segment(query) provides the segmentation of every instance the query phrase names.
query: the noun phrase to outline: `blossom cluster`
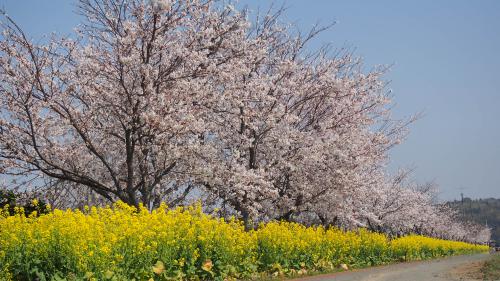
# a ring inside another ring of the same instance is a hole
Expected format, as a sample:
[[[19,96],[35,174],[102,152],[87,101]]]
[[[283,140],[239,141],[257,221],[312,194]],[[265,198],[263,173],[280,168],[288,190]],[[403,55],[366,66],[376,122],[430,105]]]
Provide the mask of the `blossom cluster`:
[[[201,200],[206,209],[219,208],[221,217],[239,216],[250,229],[256,221],[282,220],[330,225],[352,230],[362,227],[392,235],[415,233],[454,240],[483,241],[488,239],[488,230],[456,221],[452,213],[435,204],[431,194],[410,186],[385,172],[389,149],[404,139],[407,127],[414,119],[394,120],[391,116],[391,98],[383,77],[386,68],[378,67],[366,72],[361,61],[348,50],[333,50],[327,46],[311,51],[307,43],[326,28],[316,26],[308,33],[299,32],[280,21],[280,10],[252,18],[247,10],[238,10],[224,1],[202,0],[127,0],[78,0],[77,9],[84,20],[73,36],[59,38],[55,36],[35,43],[7,14],[3,16],[0,26],[4,31],[0,36],[0,174],[16,188],[20,179],[44,190],[45,201],[61,208],[108,204],[120,200],[137,207],[141,203],[150,210],[164,202],[173,207]],[[22,190],[31,189],[26,185],[21,185]]]

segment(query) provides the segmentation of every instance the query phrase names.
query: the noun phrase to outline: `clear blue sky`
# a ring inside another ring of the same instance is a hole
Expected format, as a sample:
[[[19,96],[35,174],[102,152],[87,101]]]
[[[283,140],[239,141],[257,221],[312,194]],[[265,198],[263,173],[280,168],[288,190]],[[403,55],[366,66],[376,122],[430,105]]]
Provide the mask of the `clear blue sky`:
[[[306,30],[318,21],[326,23],[337,20],[336,26],[322,34],[312,47],[331,41],[337,47],[349,46],[357,49],[356,54],[365,58],[367,68],[381,64],[395,64],[385,79],[390,80],[397,105],[394,112],[396,117],[404,117],[424,110],[425,116],[411,126],[411,132],[406,142],[392,151],[391,171],[398,167],[415,167],[415,178],[421,182],[435,180],[441,190],[440,199],[458,199],[461,187],[465,195],[474,198],[495,197],[500,198],[500,1],[464,1],[454,0],[386,1],[288,0],[286,16],[288,21],[296,23],[302,30]],[[0,0],[0,4],[34,39],[53,31],[69,34],[80,19],[74,12],[74,0]],[[248,5],[252,10],[270,5],[268,0],[241,0],[238,6]]]

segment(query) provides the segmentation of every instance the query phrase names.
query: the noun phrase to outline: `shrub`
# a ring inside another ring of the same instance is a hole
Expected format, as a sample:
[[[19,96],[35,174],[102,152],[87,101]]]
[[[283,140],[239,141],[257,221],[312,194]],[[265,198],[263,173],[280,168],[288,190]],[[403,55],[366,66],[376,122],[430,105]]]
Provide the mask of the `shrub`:
[[[10,190],[0,189],[0,208],[5,215],[13,215],[20,212],[26,216],[33,215],[37,216],[41,214],[47,214],[50,210],[50,206],[43,201],[33,196],[28,196],[31,198],[20,199],[20,195]]]

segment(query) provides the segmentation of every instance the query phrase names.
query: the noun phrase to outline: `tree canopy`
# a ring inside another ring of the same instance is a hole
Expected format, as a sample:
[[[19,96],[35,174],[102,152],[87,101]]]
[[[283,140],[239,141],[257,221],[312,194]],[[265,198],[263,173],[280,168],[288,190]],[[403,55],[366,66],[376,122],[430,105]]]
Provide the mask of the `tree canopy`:
[[[121,200],[136,207],[141,203],[152,209],[165,200],[170,207],[201,199],[207,207],[218,207],[222,214],[237,214],[247,222],[271,219],[284,219],[354,227],[361,226],[394,233],[415,231],[431,233],[437,229],[438,217],[445,215],[432,201],[430,193],[415,187],[404,186],[404,180],[388,176],[385,170],[388,150],[405,138],[407,124],[414,120],[393,120],[390,114],[391,96],[382,77],[385,67],[365,72],[361,60],[348,51],[325,46],[315,51],[308,50],[307,43],[329,26],[317,26],[304,33],[281,21],[282,9],[249,19],[249,12],[221,2],[206,0],[174,1],[160,0],[152,1],[78,0],[78,12],[85,19],[72,37],[51,36],[47,43],[34,43],[9,16],[5,15],[0,45],[0,172],[9,176],[35,177],[34,185],[44,187],[53,200],[65,204],[94,203]],[[458,226],[451,236],[462,239],[468,234]]]

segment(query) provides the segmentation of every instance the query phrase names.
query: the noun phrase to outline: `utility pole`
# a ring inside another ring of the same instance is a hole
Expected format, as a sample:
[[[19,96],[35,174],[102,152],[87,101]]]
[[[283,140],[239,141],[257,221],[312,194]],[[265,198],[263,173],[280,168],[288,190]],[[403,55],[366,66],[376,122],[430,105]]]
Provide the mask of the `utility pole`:
[[[458,188],[457,189],[461,191],[460,196],[461,194],[461,203],[463,207],[464,201],[464,195],[463,191],[467,189],[467,188],[462,186]]]
[[[464,207],[464,195],[463,190],[467,189],[468,188],[462,186],[458,188],[455,188],[461,191],[460,193],[461,199],[461,209],[460,207],[462,214],[462,215],[465,219],[466,215],[466,211]]]

